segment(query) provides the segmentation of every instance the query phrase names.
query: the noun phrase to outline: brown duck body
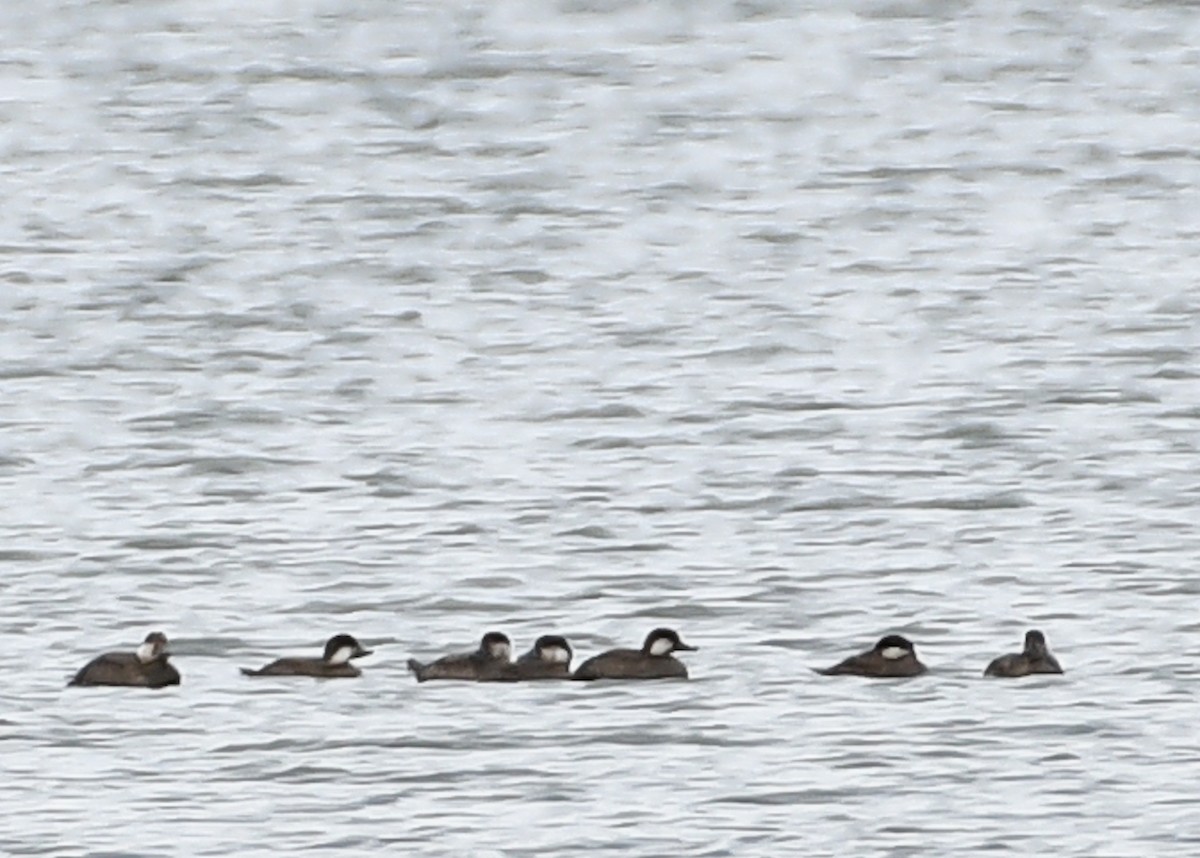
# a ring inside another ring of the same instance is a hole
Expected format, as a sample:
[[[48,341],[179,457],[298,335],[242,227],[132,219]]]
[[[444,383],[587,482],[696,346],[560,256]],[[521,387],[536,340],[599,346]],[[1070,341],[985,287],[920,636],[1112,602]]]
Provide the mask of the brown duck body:
[[[1003,655],[991,661],[983,674],[986,676],[1015,678],[1036,674],[1060,674],[1064,672],[1057,660],[1048,650],[1043,632],[1032,630],[1026,634],[1023,652]]]
[[[585,660],[574,673],[574,680],[592,680],[609,678],[632,679],[664,679],[671,678],[688,679],[688,672],[686,666],[671,655],[652,655],[639,650],[627,649],[614,649]]]
[[[539,659],[527,660],[523,657],[513,664],[512,677],[517,680],[570,679],[572,675],[568,664],[546,662]]]
[[[511,645],[507,637],[500,633],[492,632],[485,635],[478,649],[472,652],[447,655],[428,663],[422,663],[414,659],[408,659],[407,666],[419,682],[435,680],[486,681],[511,681],[515,679],[515,666],[510,657]]]
[[[98,656],[79,670],[68,685],[75,686],[128,686],[158,688],[181,684],[180,674],[168,661],[167,655],[163,654],[148,662],[143,662],[133,653],[113,652]]]
[[[829,668],[816,671],[823,675],[850,675],[883,678],[897,678],[917,676],[926,672],[927,668],[912,655],[905,656],[897,659],[888,659],[878,653],[872,651],[852,656]]]
[[[901,678],[918,676],[926,672],[927,668],[917,658],[913,644],[902,636],[893,634],[882,637],[872,649],[845,659],[832,667],[815,671],[823,675],[850,675],[877,678]]]
[[[985,671],[984,676],[1016,678],[1036,674],[1063,674],[1064,672],[1054,657],[1049,655],[1038,658],[1031,658],[1023,653],[1015,653],[998,657],[989,664]]]
[[[648,634],[641,650],[625,649],[616,649],[605,652],[584,661],[574,673],[573,678],[577,680],[622,679],[646,680],[661,679],[688,679],[688,671],[684,664],[671,654],[678,651],[695,651],[696,647],[684,643],[673,629],[665,628],[656,628]]]
[[[322,657],[286,657],[278,659],[259,669],[241,668],[242,673],[248,676],[304,676],[318,678],[351,678],[361,676],[361,670],[350,663],[351,659],[368,656],[373,652],[364,648],[352,634],[340,633],[330,638],[326,643]]]
[[[412,658],[406,663],[419,682],[434,680],[491,681],[509,680],[514,678],[514,664],[506,659],[499,659],[473,652],[445,656],[434,661],[423,664]]]
[[[318,678],[349,678],[361,676],[362,670],[348,663],[332,664],[321,658],[290,657],[279,659],[259,669],[241,668],[241,672],[248,676],[306,676]]]

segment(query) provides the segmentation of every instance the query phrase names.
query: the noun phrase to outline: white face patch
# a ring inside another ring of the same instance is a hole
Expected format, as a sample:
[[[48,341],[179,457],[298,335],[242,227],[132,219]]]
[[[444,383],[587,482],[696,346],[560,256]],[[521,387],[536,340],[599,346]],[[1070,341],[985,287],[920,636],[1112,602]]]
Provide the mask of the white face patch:
[[[496,659],[509,659],[511,650],[509,643],[499,642],[491,643],[489,651],[492,657]]]
[[[885,659],[894,660],[902,658],[909,654],[907,650],[901,647],[893,646],[891,647],[886,647],[881,650],[881,654]]]
[[[565,664],[569,663],[571,656],[570,652],[561,646],[551,646],[545,648],[541,651],[543,660],[548,662]]]
[[[343,646],[336,650],[329,659],[329,663],[333,665],[341,665],[347,663],[351,658],[355,651],[353,647],[349,646]]]
[[[138,647],[136,653],[136,657],[143,663],[148,663],[154,660],[158,655],[155,642],[145,642]]]
[[[655,639],[652,643],[650,649],[650,654],[656,656],[661,656],[669,654],[674,650],[675,646],[674,642],[667,638],[660,637]]]

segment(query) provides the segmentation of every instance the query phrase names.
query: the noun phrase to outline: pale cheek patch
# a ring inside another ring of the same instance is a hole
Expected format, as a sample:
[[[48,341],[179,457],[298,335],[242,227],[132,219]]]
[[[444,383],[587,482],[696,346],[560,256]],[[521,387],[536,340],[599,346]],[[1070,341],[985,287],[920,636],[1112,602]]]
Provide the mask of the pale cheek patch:
[[[664,638],[658,638],[651,644],[650,651],[651,655],[660,656],[666,655],[672,652],[674,648],[674,644],[671,640]]]
[[[335,651],[329,660],[329,664],[340,665],[347,663],[353,655],[354,649],[348,646],[344,646]]]
[[[143,663],[148,663],[156,658],[156,649],[155,644],[147,642],[140,645],[136,651],[136,655],[139,661]]]
[[[548,662],[565,664],[570,661],[571,655],[569,651],[559,646],[543,648],[542,655],[543,660]]]
[[[510,656],[510,646],[505,643],[496,643],[491,645],[490,651],[493,658],[500,659],[508,659]]]
[[[886,647],[881,651],[881,655],[885,658],[891,660],[896,660],[905,657],[909,651],[901,647]]]

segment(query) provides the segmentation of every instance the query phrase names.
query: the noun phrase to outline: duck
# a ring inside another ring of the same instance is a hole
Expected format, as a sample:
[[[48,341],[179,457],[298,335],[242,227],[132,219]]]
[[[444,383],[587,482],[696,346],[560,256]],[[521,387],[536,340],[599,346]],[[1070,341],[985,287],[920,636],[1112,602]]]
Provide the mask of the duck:
[[[78,671],[68,685],[73,686],[130,686],[156,688],[181,685],[181,677],[175,667],[169,663],[168,640],[164,633],[157,631],[149,633],[135,652],[110,652],[97,656]]]
[[[535,642],[532,648],[514,662],[514,678],[518,680],[571,679],[570,663],[574,654],[570,645],[564,637],[557,635],[541,635]]]
[[[1023,652],[1003,655],[992,660],[984,671],[984,676],[997,677],[1020,677],[1036,674],[1064,674],[1063,670],[1056,658],[1049,652],[1044,635],[1040,630],[1030,630],[1025,634]]]
[[[472,652],[447,655],[432,662],[423,664],[415,659],[409,659],[406,664],[418,681],[442,680],[493,681],[509,680],[513,678],[513,663],[511,659],[511,643],[508,637],[501,632],[491,631],[484,635],[478,648]]]
[[[696,651],[697,647],[684,643],[676,631],[669,628],[656,628],[648,634],[641,649],[613,649],[585,660],[573,674],[573,679],[587,681],[602,679],[627,679],[642,680],[671,678],[688,679],[689,675],[686,666],[672,655],[677,651]]]
[[[366,649],[351,635],[342,633],[327,639],[322,657],[286,657],[278,659],[258,669],[240,668],[243,674],[249,676],[305,676],[321,678],[345,678],[361,676],[362,671],[357,667],[349,663],[351,659],[359,658],[371,655],[373,651]]]
[[[914,645],[906,638],[897,634],[890,634],[881,638],[872,649],[847,658],[830,668],[817,670],[821,675],[851,675],[880,678],[913,677],[924,673],[928,670],[917,658]]]

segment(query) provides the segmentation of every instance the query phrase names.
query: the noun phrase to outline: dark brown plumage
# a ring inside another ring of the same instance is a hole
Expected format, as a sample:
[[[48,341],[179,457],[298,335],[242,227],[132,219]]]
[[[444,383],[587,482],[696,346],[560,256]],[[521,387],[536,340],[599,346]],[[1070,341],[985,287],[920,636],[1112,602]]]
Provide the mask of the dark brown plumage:
[[[872,649],[846,659],[834,666],[817,672],[824,675],[850,675],[879,678],[896,678],[918,676],[928,669],[917,659],[914,646],[910,641],[902,636],[893,634],[882,637]]]
[[[113,652],[98,656],[78,671],[70,682],[69,686],[127,686],[157,688],[181,684],[180,673],[168,662],[167,639],[163,633],[155,632],[148,635],[135,653]]]
[[[349,678],[361,676],[361,670],[349,663],[351,659],[370,655],[373,651],[363,648],[353,636],[346,634],[339,634],[330,638],[326,643],[322,657],[287,657],[279,659],[257,670],[245,668],[241,668],[241,672],[248,676],[306,676],[318,678]]]
[[[571,647],[564,637],[556,635],[544,635],[539,637],[530,651],[518,658],[513,667],[514,678],[520,680],[571,679],[570,662],[573,655]]]
[[[510,681],[514,679],[514,666],[511,660],[511,644],[507,636],[497,631],[485,634],[478,649],[472,652],[448,655],[429,663],[423,664],[415,659],[409,659],[407,665],[419,682],[435,680],[490,681]]]
[[[687,667],[671,654],[677,651],[693,651],[697,648],[683,643],[676,632],[670,629],[660,628],[652,631],[647,637],[641,650],[623,649],[614,649],[588,659],[582,663],[572,677],[577,680],[620,679],[637,679],[641,680],[674,678],[688,679]]]
[[[1037,630],[1031,630],[1026,633],[1023,651],[1019,653],[1003,655],[993,660],[984,671],[984,676],[1003,677],[1020,677],[1036,674],[1060,674],[1064,672],[1057,660],[1049,651],[1043,633]]]

